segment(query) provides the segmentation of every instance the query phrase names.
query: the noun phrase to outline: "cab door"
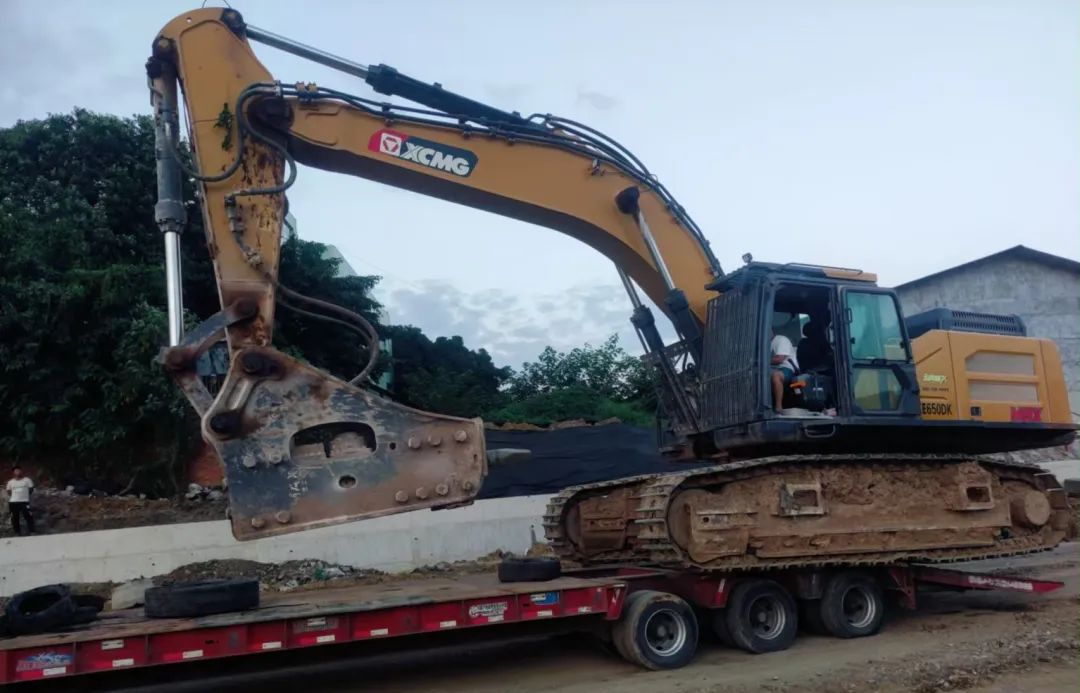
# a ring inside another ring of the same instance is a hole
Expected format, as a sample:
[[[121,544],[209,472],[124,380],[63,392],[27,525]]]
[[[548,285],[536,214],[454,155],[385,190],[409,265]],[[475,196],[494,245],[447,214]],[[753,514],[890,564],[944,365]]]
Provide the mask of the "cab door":
[[[846,287],[841,289],[841,345],[846,363],[847,385],[852,415],[884,415],[917,417],[919,410],[918,388],[910,345],[895,294],[889,291],[870,288]]]

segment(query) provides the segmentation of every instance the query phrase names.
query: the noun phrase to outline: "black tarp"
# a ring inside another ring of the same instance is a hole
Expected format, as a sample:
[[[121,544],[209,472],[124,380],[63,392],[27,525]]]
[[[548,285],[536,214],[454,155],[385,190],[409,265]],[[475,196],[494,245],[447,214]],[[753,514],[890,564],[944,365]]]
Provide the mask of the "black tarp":
[[[657,450],[655,429],[621,424],[610,424],[599,426],[586,426],[544,431],[512,431],[486,430],[487,449],[509,448],[528,449],[533,454],[527,459],[490,465],[488,475],[479,494],[479,498],[495,498],[531,495],[554,494],[565,487],[651,473],[672,472],[700,465],[668,462],[662,459]]]

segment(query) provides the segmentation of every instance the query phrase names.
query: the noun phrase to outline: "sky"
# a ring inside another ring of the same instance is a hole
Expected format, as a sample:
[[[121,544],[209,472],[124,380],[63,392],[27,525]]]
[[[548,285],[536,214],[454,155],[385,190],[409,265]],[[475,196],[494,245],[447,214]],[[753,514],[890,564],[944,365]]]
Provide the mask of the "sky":
[[[883,285],[895,285],[1018,244],[1080,260],[1080,1],[918,1],[547,0],[539,4],[481,0],[251,1],[231,3],[251,24],[365,64],[381,63],[505,110],[554,113],[589,124],[624,143],[653,170],[702,228],[725,269],[734,269],[747,251],[759,260],[839,265],[877,272]],[[630,307],[610,261],[582,243],[551,230],[357,179],[304,168],[288,197],[301,237],[335,245],[359,273],[383,276],[377,292],[392,323],[414,323],[432,336],[460,334],[470,346],[487,348],[500,365],[518,366],[548,345],[564,350],[618,332],[631,353],[641,351],[627,322]],[[200,5],[199,0],[1,2],[0,127],[78,107],[125,116],[150,111],[143,66],[153,37],[170,18]],[[308,81],[369,97],[375,95],[364,82],[257,44],[259,58],[282,82]]]

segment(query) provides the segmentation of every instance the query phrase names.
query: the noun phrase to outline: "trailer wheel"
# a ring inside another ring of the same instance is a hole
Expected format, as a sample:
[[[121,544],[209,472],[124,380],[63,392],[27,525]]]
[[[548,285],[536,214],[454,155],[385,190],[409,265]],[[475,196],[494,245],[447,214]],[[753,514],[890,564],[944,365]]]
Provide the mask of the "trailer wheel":
[[[846,572],[835,575],[826,586],[820,604],[822,622],[828,634],[842,638],[864,637],[877,633],[880,629],[884,618],[885,606],[881,588],[873,578],[865,574],[857,572]]]
[[[674,595],[656,591],[645,590],[629,594],[624,605],[622,614],[611,630],[614,647],[626,660],[652,670],[679,668],[688,663],[695,655],[698,642],[698,624],[693,609],[682,599]]]
[[[245,610],[257,607],[259,603],[259,581],[251,579],[221,579],[178,583],[170,586],[152,587],[145,590],[144,597],[144,612],[148,618],[175,618],[190,617]]]
[[[504,583],[521,582],[541,582],[555,579],[561,576],[561,564],[557,558],[547,557],[539,557],[535,558],[510,558],[502,560],[498,565],[497,572],[499,581]]]
[[[752,653],[763,653],[783,650],[789,648],[796,635],[798,620],[795,599],[779,584],[771,580],[751,579],[739,583],[733,590],[724,613],[728,630],[734,643],[739,647]]]

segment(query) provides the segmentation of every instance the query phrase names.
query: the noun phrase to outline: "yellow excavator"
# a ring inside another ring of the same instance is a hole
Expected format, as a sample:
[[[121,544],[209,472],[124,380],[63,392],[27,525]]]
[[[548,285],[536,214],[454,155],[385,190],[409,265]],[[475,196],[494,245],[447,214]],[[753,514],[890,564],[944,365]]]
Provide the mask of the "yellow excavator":
[[[631,320],[647,350],[662,404],[660,448],[673,462],[673,472],[568,489],[553,499],[545,519],[546,534],[560,557],[588,563],[626,562],[709,569],[740,569],[829,564],[881,564],[901,560],[943,561],[1036,551],[1058,545],[1071,525],[1066,497],[1053,475],[1031,466],[981,454],[1068,444],[1075,435],[1059,355],[1052,341],[1030,338],[1015,317],[943,311],[904,318],[895,294],[866,272],[842,268],[754,262],[724,273],[705,236],[674,197],[629,149],[586,125],[555,116],[508,113],[407,76],[386,65],[361,65],[252,26],[231,8],[206,8],[179,15],[156,35],[147,67],[156,124],[158,202],[154,213],[165,240],[170,343],[161,360],[202,417],[202,433],[225,464],[234,536],[249,539],[395,513],[464,505],[474,500],[488,471],[483,422],[416,410],[386,399],[367,386],[379,354],[376,331],[362,316],[283,286],[277,268],[287,192],[301,164],[355,176],[552,228],[589,244],[613,262],[633,306]],[[356,333],[367,347],[367,363],[348,383],[275,349],[271,342],[276,306],[314,316]],[[183,330],[178,238],[186,226],[180,188],[185,175],[197,181],[222,310],[186,335]],[[252,41],[286,51],[361,79],[381,95],[402,97],[416,105],[393,104],[311,84],[278,82],[258,61]],[[225,335],[231,363],[223,385],[212,398],[195,371],[196,359]],[[673,323],[679,341],[666,345],[642,293]],[[180,155],[180,87],[193,156]],[[712,460],[709,467],[677,467],[678,460]]]

